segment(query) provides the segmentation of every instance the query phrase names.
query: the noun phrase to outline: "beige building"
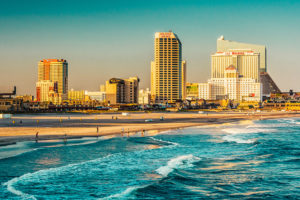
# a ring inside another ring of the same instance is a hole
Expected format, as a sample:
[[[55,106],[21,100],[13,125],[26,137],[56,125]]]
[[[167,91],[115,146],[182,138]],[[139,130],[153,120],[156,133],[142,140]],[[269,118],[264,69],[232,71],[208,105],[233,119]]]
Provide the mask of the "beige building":
[[[139,90],[139,95],[138,99],[139,97],[138,103],[141,105],[147,105],[151,103],[151,93],[148,87],[146,90],[142,89]]]
[[[113,78],[106,82],[105,88],[106,92],[106,102],[110,103],[111,104],[119,104],[123,103],[128,104],[137,104],[138,102],[139,82],[140,81],[138,77],[137,76],[135,77],[131,77],[127,79],[123,79]]]
[[[76,91],[72,89],[69,91],[68,92],[68,100],[75,101],[84,101],[85,99],[85,91],[83,90]]]
[[[182,60],[182,46],[180,41],[177,35],[172,32],[155,32],[154,53],[154,61],[151,62],[151,95],[155,103],[161,103],[174,102],[177,100],[183,100],[186,94],[185,90],[186,74],[186,62]]]
[[[41,60],[38,64],[38,82],[47,81],[51,81],[54,85],[54,87],[51,95],[54,99],[55,97],[55,102],[62,102],[62,101],[67,99],[68,97],[68,64],[66,60],[62,59],[43,59],[45,60]],[[37,100],[42,102],[44,98],[45,97],[41,98],[42,92],[44,96],[46,92],[41,89],[37,87]],[[56,98],[61,98],[61,99],[57,101]],[[40,83],[43,84],[45,83]]]
[[[237,51],[233,50],[229,52],[218,52],[214,54],[211,55],[211,78],[224,78],[225,76],[225,70],[228,66],[232,65],[236,68],[239,73],[239,75],[245,78],[250,78],[255,79],[256,82],[259,82],[259,76],[260,78],[259,72],[260,58],[258,53],[254,53],[253,51],[245,51],[241,50]]]
[[[54,90],[56,89],[55,86],[54,82],[53,82],[49,80],[41,80],[36,83],[37,97],[37,101],[40,102],[50,102],[51,98],[51,97],[50,93],[53,92],[53,93],[57,91]]]
[[[212,84],[208,83],[199,83],[198,86],[198,99],[205,99],[207,100],[212,99],[211,96],[212,88]]]
[[[234,50],[239,50],[254,51],[252,52],[257,53],[260,55],[259,66],[259,72],[266,72],[267,70],[267,63],[266,54],[267,54],[266,50],[266,46],[262,45],[251,44],[238,42],[229,40],[225,40],[223,36],[221,36],[217,41],[217,51],[220,52],[228,52]]]

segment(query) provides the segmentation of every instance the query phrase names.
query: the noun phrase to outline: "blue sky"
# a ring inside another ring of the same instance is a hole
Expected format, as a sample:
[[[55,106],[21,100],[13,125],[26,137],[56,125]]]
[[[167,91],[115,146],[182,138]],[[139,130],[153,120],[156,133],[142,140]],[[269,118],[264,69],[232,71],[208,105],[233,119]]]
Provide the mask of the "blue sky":
[[[37,0],[20,1],[14,0],[7,1],[0,0],[0,90],[9,90],[13,85],[17,85],[19,94],[35,94],[35,84],[37,77],[37,62],[44,58],[66,58],[69,63],[69,88],[93,90],[98,90],[100,84],[112,77],[119,77],[124,78],[137,75],[141,78],[141,88],[150,87],[150,63],[153,58],[154,32],[173,30],[181,39],[183,46],[183,59],[187,60],[188,82],[204,82],[209,78],[210,62],[210,54],[216,50],[216,40],[220,35],[224,35],[226,39],[250,43],[267,45],[267,57],[268,71],[282,90],[294,89],[300,91],[300,82],[298,78],[300,71],[298,56],[300,41],[299,37],[300,33],[300,1],[246,1],[188,0],[142,1],[93,1],[63,0],[59,1]]]

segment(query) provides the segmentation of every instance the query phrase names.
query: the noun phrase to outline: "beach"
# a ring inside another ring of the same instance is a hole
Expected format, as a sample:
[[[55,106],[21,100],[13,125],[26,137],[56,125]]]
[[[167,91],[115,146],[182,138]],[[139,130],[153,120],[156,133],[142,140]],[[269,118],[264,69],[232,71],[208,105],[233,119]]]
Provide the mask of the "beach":
[[[0,119],[0,146],[7,145],[22,141],[35,140],[38,132],[38,139],[42,140],[68,138],[95,137],[111,135],[120,135],[129,136],[138,132],[149,131],[158,132],[166,130],[174,129],[197,126],[203,126],[218,125],[235,122],[243,120],[258,120],[279,118],[298,117],[300,113],[294,112],[206,112],[202,113],[194,112],[168,112],[154,113],[134,112],[123,115],[119,113],[85,114],[70,114],[66,113],[62,114],[39,114],[25,115],[23,114],[15,115],[10,119]]]
[[[212,114],[182,113],[132,113],[128,116],[117,115],[119,120],[111,120],[113,114],[61,116],[62,124],[60,129],[55,127],[60,124],[60,118],[55,114],[49,114],[25,116],[14,116],[14,120],[25,120],[20,130],[32,129],[36,128],[36,119],[40,120],[38,128],[44,138],[40,142],[30,141],[21,141],[14,144],[0,147],[0,199],[88,199],[92,200],[109,199],[267,199],[299,199],[299,159],[300,119],[296,113],[282,113],[270,115],[262,113],[251,115],[240,113],[216,113]],[[68,138],[67,143],[62,139],[54,139],[59,137],[63,138],[63,131],[69,128],[74,131]],[[127,132],[121,137],[119,128],[126,125],[133,130],[127,138]],[[27,135],[19,131],[20,136],[11,137],[26,140],[35,137],[29,131]],[[101,137],[96,138],[96,126],[99,122]],[[144,122],[143,117],[153,117],[153,122]],[[159,121],[161,114],[165,114],[165,121]],[[142,134],[141,129],[150,128]],[[175,128],[189,125],[193,127]],[[94,137],[85,137],[90,135]]]

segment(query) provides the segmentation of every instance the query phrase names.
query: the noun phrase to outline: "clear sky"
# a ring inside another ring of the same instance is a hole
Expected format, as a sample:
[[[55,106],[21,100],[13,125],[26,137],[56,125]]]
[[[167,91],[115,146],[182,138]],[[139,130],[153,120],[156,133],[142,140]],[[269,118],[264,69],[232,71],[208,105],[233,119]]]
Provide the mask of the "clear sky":
[[[267,45],[267,59],[268,71],[279,87],[283,90],[293,89],[300,92],[300,66],[299,62],[300,32],[300,0],[276,0],[237,0],[231,1],[221,0],[181,0],[142,0],[138,1],[116,0],[108,1],[88,0],[0,0],[0,91],[10,91],[15,84],[19,94],[35,94],[35,83],[37,79],[37,64],[39,60],[46,58],[65,58],[69,63],[69,88],[93,90],[99,90],[99,85],[113,77],[125,78],[137,75],[141,78],[140,88],[150,87],[150,63],[153,58],[154,32],[171,30],[178,35],[183,45],[183,59],[187,60],[187,81],[192,82],[206,82],[209,77],[210,65],[210,54],[216,51],[216,40],[220,35],[224,35],[226,39],[249,43]]]

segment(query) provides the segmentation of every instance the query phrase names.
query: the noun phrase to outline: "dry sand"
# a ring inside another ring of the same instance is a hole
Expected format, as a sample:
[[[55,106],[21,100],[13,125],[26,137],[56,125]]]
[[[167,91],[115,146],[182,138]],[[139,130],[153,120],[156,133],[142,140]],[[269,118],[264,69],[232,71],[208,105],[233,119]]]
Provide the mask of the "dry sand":
[[[35,140],[35,136],[38,131],[39,139],[50,139],[67,137],[72,138],[92,136],[99,136],[119,134],[124,130],[124,134],[150,130],[159,131],[195,126],[212,125],[236,122],[242,120],[252,120],[278,118],[299,117],[300,113],[294,112],[275,112],[247,113],[225,112],[219,113],[199,114],[196,112],[174,113],[146,113],[139,112],[135,113],[129,113],[129,116],[124,116],[120,113],[112,114],[93,114],[89,115],[85,114],[49,114],[27,115],[16,115],[11,119],[0,119],[0,145],[6,145],[15,143],[19,141],[31,140]],[[152,119],[152,122],[145,122],[146,119]],[[160,121],[160,117],[164,117],[164,121]]]

